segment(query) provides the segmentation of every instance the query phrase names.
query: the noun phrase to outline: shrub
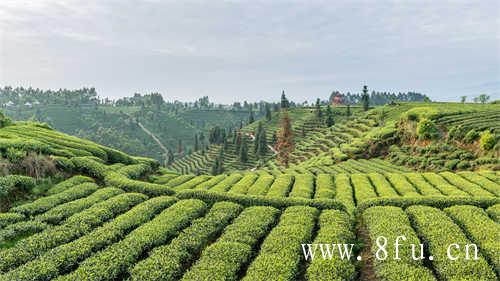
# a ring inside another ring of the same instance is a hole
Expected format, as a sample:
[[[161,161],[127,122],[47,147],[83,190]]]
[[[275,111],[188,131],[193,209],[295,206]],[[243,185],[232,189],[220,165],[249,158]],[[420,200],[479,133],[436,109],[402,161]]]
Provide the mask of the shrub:
[[[368,231],[371,244],[371,251],[374,256],[377,251],[377,238],[383,236],[387,238],[387,241],[395,241],[398,236],[405,236],[407,239],[402,246],[399,253],[400,260],[394,263],[394,258],[395,248],[393,243],[389,242],[386,248],[388,255],[386,260],[382,260],[374,259],[375,271],[377,277],[381,280],[436,280],[433,276],[432,272],[424,266],[421,260],[413,261],[410,250],[410,244],[417,244],[421,243],[417,235],[413,229],[407,216],[401,208],[389,206],[376,206],[368,209],[364,211],[362,217]]]
[[[209,203],[214,203],[220,201],[230,201],[246,206],[271,206],[277,208],[285,208],[291,206],[302,205],[309,206],[320,209],[336,209],[345,210],[344,206],[340,201],[329,199],[315,199],[293,198],[269,197],[250,195],[231,194],[224,192],[219,192],[196,190],[185,190],[183,191],[179,191],[176,196],[181,199],[194,198],[200,199]]]
[[[335,196],[335,188],[334,183],[333,176],[329,174],[318,174],[316,180],[316,191],[314,197],[316,199],[324,198],[325,199],[333,199]]]
[[[446,161],[444,166],[446,166],[444,167],[450,170],[454,170],[457,166],[460,161],[461,160],[455,159],[450,160]]]
[[[500,223],[500,204],[497,204],[492,206],[487,209],[487,212],[489,215],[495,222]]]
[[[291,175],[287,174],[283,174],[278,176],[270,187],[266,195],[266,197],[286,197],[294,182],[294,177]]]
[[[0,177],[0,198],[5,197],[14,191],[20,191],[25,192],[31,190],[35,185],[35,180],[30,177],[18,175],[7,175],[9,176]]]
[[[17,149],[12,147],[8,147],[6,153],[6,158],[12,163],[16,164],[20,164],[26,155],[26,152],[22,150]]]
[[[299,271],[299,264],[302,252],[299,246],[302,243],[307,243],[311,241],[316,218],[318,215],[318,210],[310,207],[300,206],[295,206],[286,209],[283,213],[277,226],[271,231],[262,244],[258,255],[248,268],[245,276],[242,280],[246,281],[251,280],[295,280]]]
[[[312,198],[314,191],[314,177],[311,175],[304,174],[302,175],[296,175],[294,184],[290,193],[289,192],[289,197],[311,198]]]
[[[344,174],[338,174],[340,175],[336,176],[335,182],[336,190],[336,195],[335,199],[342,203],[343,207],[344,206],[348,213],[352,213],[355,207],[353,196],[353,189],[350,183],[350,180],[348,175]]]
[[[500,246],[498,243],[500,232],[500,225],[491,220],[483,209],[472,206],[454,206],[444,210],[464,231],[466,235],[472,239],[478,246],[491,265],[492,263],[498,274],[500,274],[500,259],[498,259],[498,254],[500,250]]]
[[[121,174],[116,172],[108,171],[105,176],[104,181],[107,185],[115,186],[129,192],[137,192],[146,194],[150,196],[172,195],[176,192],[165,186],[157,184],[135,180],[130,179],[125,176]]]
[[[129,209],[133,206],[145,200],[147,197],[141,194],[128,193],[119,195],[95,205],[66,219],[64,223],[60,225],[35,234],[16,243],[14,247],[5,250],[0,252],[0,271],[4,272],[12,269],[23,263],[25,263],[44,253],[50,249],[71,241],[89,232],[94,228],[98,226],[112,218],[116,215]]]
[[[38,221],[45,222],[53,224],[57,224],[68,217],[74,214],[84,210],[88,208],[97,203],[101,202],[110,198],[117,195],[124,193],[124,191],[120,189],[111,187],[100,189],[88,196],[84,198],[79,199],[63,204],[57,206],[42,214],[35,217],[35,220]]]
[[[0,213],[0,228],[2,228],[13,223],[15,223],[21,221],[25,219],[25,216],[21,214],[17,213]]]
[[[469,161],[461,161],[457,164],[456,168],[460,170],[464,170],[470,168],[471,166]]]
[[[336,210],[323,210],[319,218],[319,228],[317,236],[314,240],[313,244],[329,244],[335,241],[335,243],[340,243],[349,244],[354,242],[355,236],[351,231],[352,227],[349,215],[344,212]],[[310,262],[306,275],[308,280],[320,281],[323,280],[354,280],[356,273],[354,265],[348,260],[343,259],[334,254],[332,259],[324,259],[321,257],[317,257]]]
[[[55,185],[49,189],[47,193],[51,195],[62,192],[63,191],[76,185],[84,183],[92,183],[95,181],[91,178],[85,176],[77,175],[63,181]]]
[[[60,204],[64,203],[80,198],[87,196],[94,192],[98,189],[97,185],[93,183],[84,183],[75,186],[60,193],[38,199],[33,202],[22,205],[12,208],[12,211],[23,214],[27,216],[31,216],[42,213]]]
[[[173,240],[169,244],[155,248],[146,259],[138,263],[133,268],[129,268],[130,280],[167,280],[169,281],[178,280],[185,267],[191,263],[198,255],[205,246],[233,219],[240,213],[242,209],[240,205],[228,202],[219,202],[214,204],[208,213],[204,217],[194,220],[190,227],[185,229]]]
[[[177,200],[171,197],[156,197],[137,205],[130,210],[107,223],[85,236],[66,244],[57,247],[41,255],[34,260],[23,265],[11,271],[4,276],[6,280],[31,281],[39,281],[52,279],[73,267],[92,254],[106,247],[120,239],[131,229],[133,229],[147,222],[159,212],[175,203]]]
[[[488,151],[495,147],[497,141],[495,135],[488,131],[486,131],[482,133],[480,139],[480,146],[484,151]]]
[[[463,140],[465,143],[470,144],[476,141],[480,136],[480,135],[476,130],[472,129],[466,134]]]
[[[181,230],[206,211],[207,205],[201,201],[197,200],[181,200],[162,212],[151,221],[135,229],[122,240],[99,252],[83,261],[76,270],[59,278],[61,280],[116,280],[122,272],[134,264],[137,259],[145,252],[168,241]]]
[[[496,280],[496,275],[482,256],[477,260],[468,260],[462,259],[455,261],[448,259],[447,247],[442,246],[454,243],[461,245],[471,244],[471,242],[457,225],[441,210],[425,206],[413,206],[406,209],[418,233],[427,244],[429,252],[434,258],[432,263],[439,278],[445,280]],[[456,251],[451,253],[456,256]]]
[[[181,280],[186,281],[191,280],[195,281],[226,280],[237,280],[237,275],[241,265],[247,262],[251,256],[252,252],[252,248],[245,244],[234,242],[222,242],[213,244],[203,251],[201,257],[193,267],[185,274]]]
[[[103,179],[105,176],[105,172],[107,171],[107,167],[103,164],[95,160],[94,158],[90,157],[74,157],[71,159],[74,165],[77,170],[90,176],[94,178]]]
[[[128,165],[117,169],[117,172],[122,174],[128,177],[128,178],[135,179],[139,178],[143,176],[147,173],[151,172],[151,168],[149,165],[143,164],[135,164],[133,165]]]
[[[247,192],[248,195],[254,195],[263,196],[267,193],[274,181],[274,176],[268,175],[261,175],[254,183],[254,184],[250,186]]]
[[[422,140],[433,140],[438,138],[439,136],[439,132],[434,122],[428,119],[422,119],[418,124],[417,126],[416,133],[419,139]]]

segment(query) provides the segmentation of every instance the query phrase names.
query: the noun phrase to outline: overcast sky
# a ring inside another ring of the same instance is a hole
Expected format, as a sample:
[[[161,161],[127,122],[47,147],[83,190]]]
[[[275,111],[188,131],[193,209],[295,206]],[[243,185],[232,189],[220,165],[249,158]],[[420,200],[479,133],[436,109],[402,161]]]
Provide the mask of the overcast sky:
[[[292,99],[300,101],[327,97],[332,90],[359,92],[365,83],[370,90],[391,91],[419,91],[436,100],[458,100],[461,95],[475,96],[483,92],[500,99],[500,1],[492,1],[292,1],[89,1],[1,0],[0,5],[0,85],[29,86],[47,89],[95,87],[101,96],[116,97],[129,96],[135,92],[161,92],[166,99],[192,100],[206,94],[216,102],[231,102],[241,100],[277,100],[283,88]]]

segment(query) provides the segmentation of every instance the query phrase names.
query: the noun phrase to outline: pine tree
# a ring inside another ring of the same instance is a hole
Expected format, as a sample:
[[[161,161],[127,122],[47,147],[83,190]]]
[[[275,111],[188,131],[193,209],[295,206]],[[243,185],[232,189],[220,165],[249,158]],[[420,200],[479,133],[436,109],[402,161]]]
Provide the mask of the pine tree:
[[[171,165],[174,161],[174,155],[171,149],[169,149],[167,155],[167,165]]]
[[[247,143],[246,138],[242,138],[240,150],[239,155],[240,162],[245,163],[247,163],[248,159],[248,147]]]
[[[366,85],[364,85],[363,88],[363,93],[361,98],[363,109],[364,111],[368,111],[369,107],[369,98],[368,89]]]
[[[198,151],[199,149],[198,136],[199,135],[195,134],[194,139],[194,151]]]
[[[181,155],[183,154],[183,151],[182,140],[179,140],[178,143],[178,154]]]
[[[211,171],[212,175],[218,175],[219,168],[220,164],[219,161],[220,163],[219,157],[216,157],[214,163],[213,162]]]
[[[250,124],[254,122],[255,121],[254,114],[252,108],[250,108],[250,110],[248,122]]]
[[[281,109],[288,109],[289,105],[289,101],[287,99],[285,95],[285,91],[283,89],[281,97]]]
[[[265,110],[266,120],[270,121],[272,118],[271,108],[270,108],[269,104],[266,104],[265,106]]]
[[[261,135],[263,129],[262,122],[260,122],[259,121],[258,126],[255,132],[254,147],[254,154],[257,153],[258,147],[260,141]]]
[[[236,136],[235,147],[235,151],[239,153],[241,147],[242,141],[241,131],[238,131]]]
[[[334,123],[334,118],[332,109],[330,105],[329,104],[326,110],[326,123],[327,127],[329,127],[333,126],[335,122]]]
[[[278,134],[278,138],[276,146],[276,149],[278,152],[277,158],[279,162],[287,168],[288,168],[290,160],[290,156],[293,150],[293,135],[291,123],[291,120],[288,114],[288,109],[284,108],[281,113],[281,126],[280,130]]]
[[[257,153],[259,157],[264,157],[268,150],[267,144],[267,140],[266,133],[264,128],[262,128],[260,135],[258,144],[258,148]]]
[[[316,103],[316,115],[319,119],[320,118],[322,117],[321,104],[320,100],[321,99],[317,98]]]

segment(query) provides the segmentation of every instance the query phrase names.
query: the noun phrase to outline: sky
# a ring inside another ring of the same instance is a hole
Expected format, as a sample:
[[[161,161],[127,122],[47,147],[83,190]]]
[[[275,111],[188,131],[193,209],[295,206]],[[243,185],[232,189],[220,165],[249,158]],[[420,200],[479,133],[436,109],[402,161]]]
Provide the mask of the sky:
[[[457,101],[462,94],[471,97],[484,93],[495,99],[500,99],[500,1],[409,1],[348,1],[150,1],[106,0],[92,1],[2,0],[0,4],[0,86],[11,85],[47,89],[95,87],[101,97],[117,98],[139,93],[161,92],[165,99],[189,101],[207,95],[213,101],[223,103],[238,101],[278,100],[282,90],[294,101],[313,100],[317,97],[326,99],[332,91],[357,93],[367,84],[370,90],[397,92],[415,91],[427,94],[432,100]]]

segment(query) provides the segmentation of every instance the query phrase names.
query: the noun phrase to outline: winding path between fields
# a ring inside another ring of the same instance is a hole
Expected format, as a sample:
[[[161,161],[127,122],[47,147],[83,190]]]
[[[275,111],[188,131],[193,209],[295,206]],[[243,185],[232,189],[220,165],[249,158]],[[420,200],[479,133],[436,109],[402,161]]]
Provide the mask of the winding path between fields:
[[[167,153],[168,155],[168,150],[154,134],[150,131],[140,122],[133,117],[127,114],[128,117],[135,123],[147,134],[155,141],[164,153],[164,157],[166,158]]]

